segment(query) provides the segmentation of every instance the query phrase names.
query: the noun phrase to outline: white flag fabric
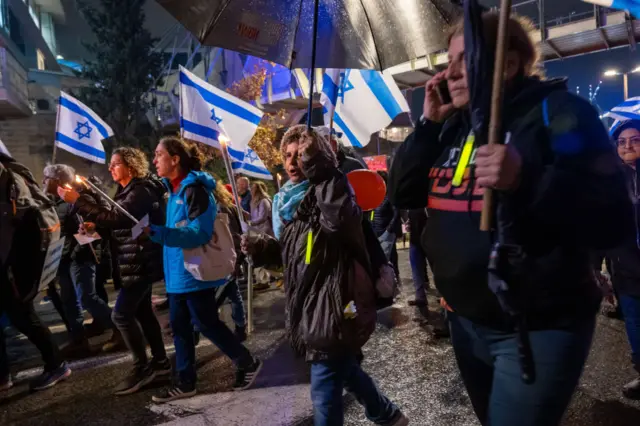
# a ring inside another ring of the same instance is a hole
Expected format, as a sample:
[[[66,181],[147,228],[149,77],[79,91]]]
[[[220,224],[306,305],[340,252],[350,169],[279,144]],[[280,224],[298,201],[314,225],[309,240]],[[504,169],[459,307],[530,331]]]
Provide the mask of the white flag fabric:
[[[610,117],[616,120],[624,121],[629,120],[640,120],[640,97],[634,97],[628,99],[621,104],[613,108],[603,116]]]
[[[103,140],[113,136],[113,131],[97,114],[80,101],[64,92],[61,92],[58,106],[55,142],[56,146],[83,158],[102,164],[106,164],[106,156],[102,142]]]
[[[186,139],[198,141],[220,149],[219,137],[221,133],[228,139],[227,146],[232,161],[243,162],[248,145],[256,130],[263,116],[263,112],[246,102],[228,93],[213,86],[182,67],[180,67],[180,124],[182,136]]]
[[[8,150],[2,141],[0,139],[0,152],[8,156],[11,156],[10,152]]]
[[[346,70],[326,69],[323,79],[323,88],[321,96],[325,118],[325,125],[329,124],[333,109],[333,127],[335,131],[344,135],[341,142],[354,147],[362,147],[368,144],[372,134],[388,126],[398,114],[409,111],[409,105],[392,77],[375,70]]]
[[[244,161],[239,161],[232,159],[232,168],[234,172],[260,179],[269,180],[273,179],[271,172],[266,167],[255,151],[250,148],[247,148],[244,154]]]

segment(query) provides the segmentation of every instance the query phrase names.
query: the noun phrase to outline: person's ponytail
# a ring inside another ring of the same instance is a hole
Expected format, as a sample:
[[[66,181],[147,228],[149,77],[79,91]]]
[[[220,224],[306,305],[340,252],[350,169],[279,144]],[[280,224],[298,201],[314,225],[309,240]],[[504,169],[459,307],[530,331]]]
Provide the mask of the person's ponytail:
[[[173,136],[169,136],[161,139],[159,143],[162,144],[169,154],[171,156],[178,156],[180,168],[183,173],[188,173],[192,171],[201,171],[205,164],[206,159],[196,143],[187,142],[181,138]]]

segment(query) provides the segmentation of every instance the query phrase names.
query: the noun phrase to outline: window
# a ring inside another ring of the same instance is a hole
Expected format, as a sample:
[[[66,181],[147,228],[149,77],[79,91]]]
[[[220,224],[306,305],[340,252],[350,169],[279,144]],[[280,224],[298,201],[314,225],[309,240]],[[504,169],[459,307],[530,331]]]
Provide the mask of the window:
[[[38,12],[39,6],[35,5],[35,7],[32,1],[31,0],[28,4],[29,13],[30,13],[32,19],[38,28],[40,28],[40,21]]]
[[[40,49],[36,49],[37,57],[37,69],[40,70],[45,70],[46,68],[46,63],[45,56],[41,50]]]

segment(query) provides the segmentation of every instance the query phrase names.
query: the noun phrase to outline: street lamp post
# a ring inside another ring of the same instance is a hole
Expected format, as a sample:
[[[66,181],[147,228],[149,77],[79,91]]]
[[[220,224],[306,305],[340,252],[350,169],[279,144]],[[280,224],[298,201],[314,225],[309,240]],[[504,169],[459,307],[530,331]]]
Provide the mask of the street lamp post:
[[[613,69],[605,71],[604,76],[607,77],[612,77],[620,75],[624,76],[623,77],[623,84],[624,98],[625,102],[629,97],[628,79],[629,74],[638,73],[640,72],[640,65],[634,69],[630,71],[626,72],[621,72],[617,70]]]

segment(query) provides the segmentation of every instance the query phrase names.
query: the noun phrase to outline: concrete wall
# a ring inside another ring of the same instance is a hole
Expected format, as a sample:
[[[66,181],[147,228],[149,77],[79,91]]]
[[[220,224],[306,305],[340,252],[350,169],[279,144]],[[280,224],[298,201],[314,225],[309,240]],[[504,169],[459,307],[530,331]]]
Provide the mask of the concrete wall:
[[[56,114],[37,114],[27,118],[9,119],[0,121],[0,137],[13,157],[19,162],[27,166],[38,180],[42,180],[42,172],[45,166],[52,158],[56,119]],[[56,155],[56,163],[66,163],[77,169],[79,174],[85,175],[96,174],[102,177],[107,171],[107,167],[89,162],[62,150],[58,149]]]

